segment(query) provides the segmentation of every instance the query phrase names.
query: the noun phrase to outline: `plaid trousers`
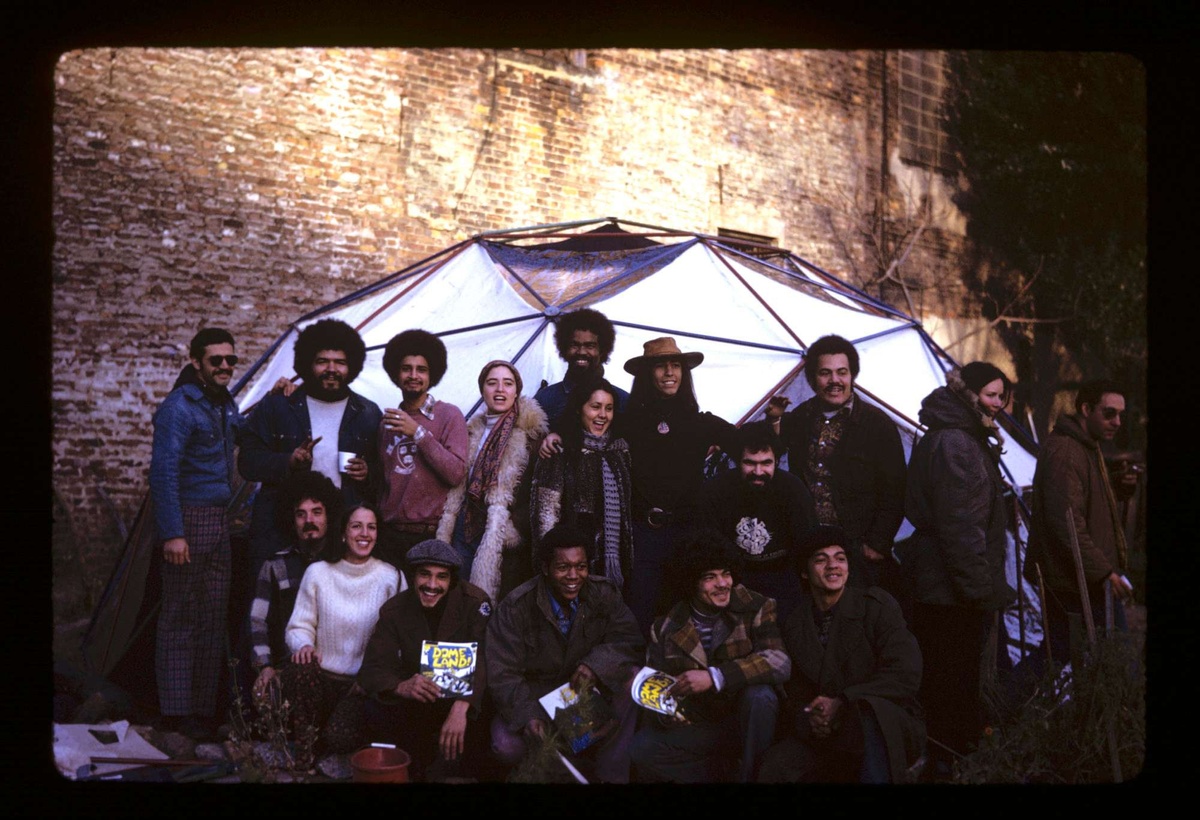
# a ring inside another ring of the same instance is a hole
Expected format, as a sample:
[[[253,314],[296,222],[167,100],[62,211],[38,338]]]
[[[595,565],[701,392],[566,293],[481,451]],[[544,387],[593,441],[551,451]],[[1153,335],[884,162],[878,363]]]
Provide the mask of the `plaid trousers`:
[[[224,507],[183,507],[184,536],[187,540],[190,562],[179,565],[162,562],[162,602],[158,622],[156,644],[156,670],[161,714],[165,716],[194,715],[208,718],[215,714],[218,688],[224,660],[225,635],[231,573],[231,553],[229,531]]]

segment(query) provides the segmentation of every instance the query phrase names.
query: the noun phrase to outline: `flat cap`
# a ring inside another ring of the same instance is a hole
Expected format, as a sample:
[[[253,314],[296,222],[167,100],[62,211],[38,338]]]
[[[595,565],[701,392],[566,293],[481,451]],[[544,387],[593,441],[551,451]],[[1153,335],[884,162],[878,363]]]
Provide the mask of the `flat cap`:
[[[435,539],[427,539],[416,544],[407,552],[406,561],[411,567],[423,564],[434,564],[457,570],[461,569],[461,560],[456,550],[450,545],[443,541]]]

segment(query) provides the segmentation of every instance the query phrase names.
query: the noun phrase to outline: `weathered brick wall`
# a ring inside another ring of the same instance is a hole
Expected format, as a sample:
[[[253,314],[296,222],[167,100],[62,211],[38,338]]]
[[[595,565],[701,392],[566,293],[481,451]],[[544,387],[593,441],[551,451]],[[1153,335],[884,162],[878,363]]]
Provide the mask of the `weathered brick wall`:
[[[105,490],[123,520],[130,521],[147,487],[151,414],[186,361],[184,345],[202,325],[225,325],[236,335],[240,354],[253,362],[291,319],[481,230],[605,216],[713,233],[721,226],[779,237],[780,244],[836,273],[865,265],[861,236],[831,232],[829,189],[877,185],[880,162],[879,55],[865,52],[605,50],[589,52],[584,67],[509,51],[379,49],[126,49],[91,49],[63,55],[56,73],[54,193],[53,483],[71,514],[77,565],[94,595],[120,549],[113,520],[99,496]]]

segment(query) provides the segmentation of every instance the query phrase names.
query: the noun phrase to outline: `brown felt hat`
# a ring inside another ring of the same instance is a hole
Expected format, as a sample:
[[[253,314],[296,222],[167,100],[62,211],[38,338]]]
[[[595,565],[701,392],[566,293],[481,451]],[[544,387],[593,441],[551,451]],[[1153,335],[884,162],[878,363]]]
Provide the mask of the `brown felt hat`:
[[[645,365],[671,359],[679,360],[689,370],[701,364],[704,359],[704,354],[699,352],[681,352],[673,336],[658,338],[645,342],[643,355],[632,358],[625,362],[624,368],[626,372],[636,376],[640,369]]]

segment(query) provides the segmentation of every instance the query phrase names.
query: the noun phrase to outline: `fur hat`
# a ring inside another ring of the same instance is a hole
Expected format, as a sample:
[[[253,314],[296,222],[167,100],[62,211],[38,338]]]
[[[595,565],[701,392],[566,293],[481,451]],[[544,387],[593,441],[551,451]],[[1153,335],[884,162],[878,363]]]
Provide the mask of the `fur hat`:
[[[643,355],[632,358],[625,362],[624,368],[626,372],[636,376],[641,368],[645,365],[667,360],[679,360],[686,368],[691,369],[702,363],[704,359],[704,354],[700,352],[691,352],[685,353],[680,350],[673,336],[658,338],[645,342]]]

